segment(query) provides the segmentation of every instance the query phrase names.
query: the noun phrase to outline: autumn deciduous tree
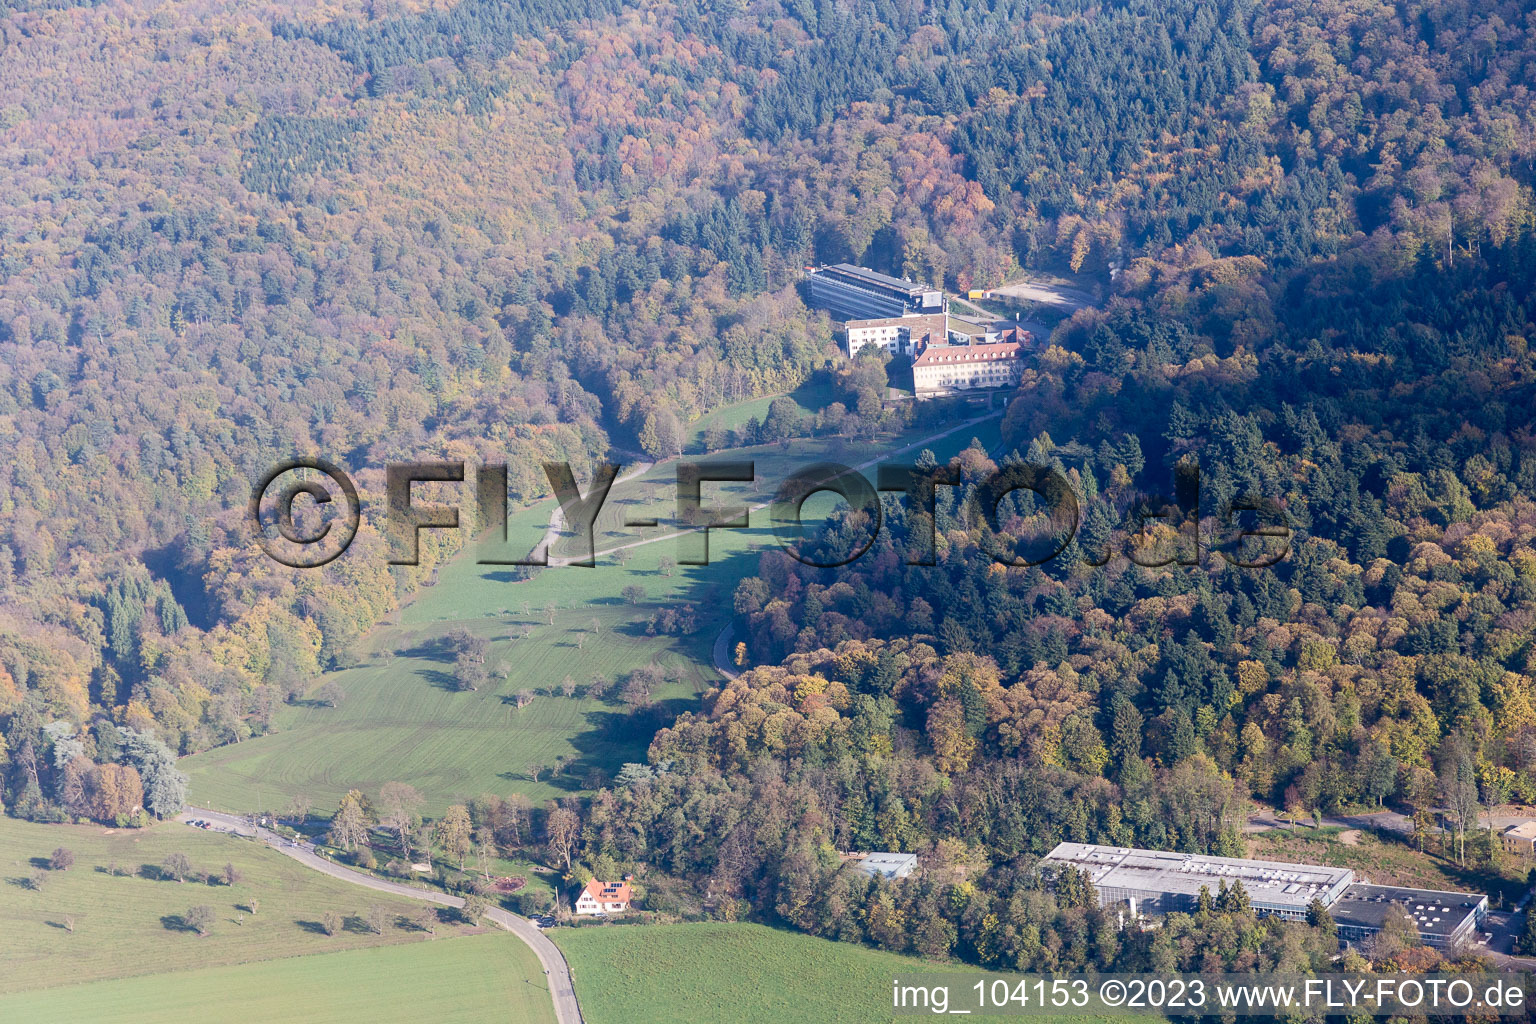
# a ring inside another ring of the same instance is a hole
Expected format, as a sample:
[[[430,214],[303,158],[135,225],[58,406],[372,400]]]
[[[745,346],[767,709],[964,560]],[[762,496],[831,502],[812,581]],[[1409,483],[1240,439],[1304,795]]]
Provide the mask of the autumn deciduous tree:
[[[446,855],[456,859],[461,870],[473,844],[473,825],[467,808],[462,803],[449,806],[438,824],[435,832],[438,845]]]
[[[379,802],[381,824],[395,831],[400,843],[402,856],[409,860],[411,855],[411,832],[420,822],[419,810],[424,801],[420,793],[411,785],[401,782],[388,782],[381,787]]]
[[[341,800],[333,816],[328,834],[328,840],[331,845],[343,850],[350,851],[367,841],[368,821],[363,794],[357,790],[350,790]]]
[[[574,853],[580,832],[580,819],[576,812],[566,807],[557,806],[550,810],[546,818],[546,836],[551,852],[560,859],[566,872],[570,870]]]
[[[126,818],[143,804],[143,789],[138,771],[132,766],[112,763],[94,765],[84,778],[83,799],[87,814],[96,820],[114,823]]]
[[[186,879],[193,871],[190,859],[182,852],[173,852],[164,859],[161,866],[163,874],[168,875],[180,883],[184,883]]]
[[[183,920],[187,926],[195,931],[200,937],[208,934],[215,919],[215,913],[212,907],[207,905],[197,905],[189,908],[183,915]]]

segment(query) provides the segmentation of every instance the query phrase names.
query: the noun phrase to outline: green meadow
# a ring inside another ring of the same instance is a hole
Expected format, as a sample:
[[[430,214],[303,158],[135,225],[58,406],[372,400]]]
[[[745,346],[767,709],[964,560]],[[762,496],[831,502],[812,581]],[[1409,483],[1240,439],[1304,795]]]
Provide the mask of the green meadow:
[[[697,704],[702,694],[721,678],[712,666],[712,643],[729,621],[736,581],[756,570],[758,552],[775,543],[767,508],[751,513],[751,530],[710,530],[708,566],[679,564],[699,550],[700,538],[676,536],[676,465],[664,463],[615,484],[596,525],[598,563],[592,567],[553,565],[524,580],[508,566],[480,565],[473,547],[441,566],[433,583],[369,634],[359,666],[325,675],[345,692],[336,708],[309,699],[280,709],[273,733],[185,758],[193,804],[237,811],[282,809],[296,793],[309,797],[316,813],[327,814],[351,787],[373,794],[388,781],[409,781],[427,797],[429,814],[480,792],[521,793],[536,801],[587,790],[629,761],[642,761],[656,725]],[[753,460],[756,482],[703,484],[704,505],[766,505],[785,476],[819,461],[856,465],[889,459],[911,459],[924,447],[947,459],[977,438],[990,447],[997,443],[999,421],[992,417],[930,441],[931,430],[869,440],[815,439],[718,453],[709,460]],[[504,668],[478,691],[458,692],[442,638],[459,627],[490,641],[489,666]],[[669,671],[671,679],[652,694],[656,707],[636,714],[614,699],[628,673],[652,663]],[[542,538],[555,504],[547,500],[513,515],[506,553],[521,557]],[[658,611],[692,604],[697,628],[685,635],[650,635],[647,624]],[[806,504],[806,515],[823,514],[841,500],[824,494]],[[589,697],[585,690],[595,676],[611,686],[606,700]],[[554,544],[555,558],[578,554],[567,531]],[[567,676],[579,687],[569,698],[559,692]],[[658,519],[655,527],[625,525],[627,520]],[[532,703],[518,707],[521,691],[534,692]]]
[[[417,943],[407,947],[361,949],[107,981],[0,996],[0,1019],[42,1024],[89,1021],[93,1024],[163,1024],[168,1021],[272,1022],[361,1020],[374,1024],[416,1024],[424,1019],[439,1024],[553,1024],[555,1019],[545,977],[532,951],[512,935],[495,933]]]
[[[143,975],[388,944],[421,944],[428,936],[409,923],[422,904],[370,891],[323,875],[254,841],[168,822],[144,829],[45,825],[0,816],[0,994],[130,975]],[[234,864],[239,877],[234,886],[189,878],[183,882],[157,877],[159,867],[173,853],[185,854],[196,873],[221,876],[226,863]],[[215,916],[207,935],[199,936],[182,919],[192,906],[211,907]],[[382,934],[373,934],[363,922],[373,906],[385,908],[389,921]],[[45,868],[54,849],[62,847],[74,852],[74,865],[62,871]],[[334,936],[323,934],[322,921],[327,911],[337,914],[342,926]],[[6,1012],[12,1007],[0,999],[0,1020],[38,1020],[33,1016]],[[462,929],[447,924],[438,926],[439,939]],[[31,887],[31,876],[43,872],[42,889]]]
[[[973,984],[980,972],[751,924],[737,922],[646,926],[617,925],[554,930],[551,934],[569,961],[586,1024],[668,1024],[680,1020],[698,1024],[797,1024],[806,1020],[827,1024],[898,1024],[918,1018],[893,1013],[892,980],[899,976],[956,974],[953,992]],[[1048,1019],[1063,1024],[1155,1024],[1161,1018],[1128,1016],[1116,1018],[1061,1013]],[[1002,1022],[1020,1017],[970,1016],[968,1020]]]

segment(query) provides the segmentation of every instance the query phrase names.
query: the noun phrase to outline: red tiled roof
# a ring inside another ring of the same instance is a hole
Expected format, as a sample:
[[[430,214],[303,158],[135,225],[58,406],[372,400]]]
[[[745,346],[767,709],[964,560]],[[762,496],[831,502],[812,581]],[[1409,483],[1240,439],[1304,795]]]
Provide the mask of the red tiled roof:
[[[605,883],[593,878],[583,890],[582,895],[589,896],[601,903],[608,903],[617,902],[628,904],[631,899],[631,887],[627,882]]]
[[[952,365],[970,365],[1008,359],[1020,358],[1022,346],[1017,340],[992,344],[928,346],[913,361],[913,367]]]

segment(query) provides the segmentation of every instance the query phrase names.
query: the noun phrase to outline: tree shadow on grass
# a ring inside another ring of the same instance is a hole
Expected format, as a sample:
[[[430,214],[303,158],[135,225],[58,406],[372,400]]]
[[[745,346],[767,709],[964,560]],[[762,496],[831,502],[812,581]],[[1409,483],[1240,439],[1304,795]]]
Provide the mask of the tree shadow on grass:
[[[169,914],[161,917],[160,921],[164,929],[170,931],[180,931],[195,932],[196,930],[189,925],[183,915],[179,914]]]
[[[327,934],[324,925],[320,922],[316,921],[296,920],[293,922],[302,930],[311,934],[323,935]]]
[[[417,671],[417,675],[435,688],[451,692],[460,692],[455,677],[450,673],[435,669],[426,668]]]
[[[407,657],[442,663],[448,663],[453,661],[455,656],[446,636],[436,636],[423,640],[408,648],[402,648],[396,651],[396,657]]]

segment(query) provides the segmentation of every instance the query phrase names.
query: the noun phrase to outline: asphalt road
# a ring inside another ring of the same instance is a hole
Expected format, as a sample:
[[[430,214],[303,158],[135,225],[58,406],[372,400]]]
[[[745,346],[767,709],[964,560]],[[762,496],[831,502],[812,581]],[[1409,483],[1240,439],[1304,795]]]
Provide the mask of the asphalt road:
[[[455,908],[463,906],[462,898],[432,890],[386,880],[337,864],[316,852],[312,844],[306,842],[294,843],[264,828],[252,826],[244,818],[206,809],[189,807],[177,819],[183,822],[194,818],[210,821],[218,830],[259,839],[275,850],[313,869],[346,882],[389,894]],[[485,916],[499,926],[513,933],[534,951],[549,980],[549,985],[558,1024],[584,1024],[568,966],[558,947],[530,922],[499,907],[490,907]]]
[[[717,636],[712,648],[712,655],[715,668],[728,679],[735,679],[741,673],[731,664],[731,654],[732,646],[735,636],[735,628],[734,623],[728,623]]]

